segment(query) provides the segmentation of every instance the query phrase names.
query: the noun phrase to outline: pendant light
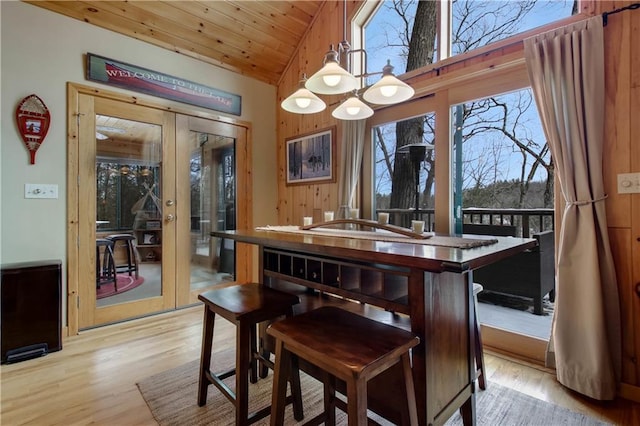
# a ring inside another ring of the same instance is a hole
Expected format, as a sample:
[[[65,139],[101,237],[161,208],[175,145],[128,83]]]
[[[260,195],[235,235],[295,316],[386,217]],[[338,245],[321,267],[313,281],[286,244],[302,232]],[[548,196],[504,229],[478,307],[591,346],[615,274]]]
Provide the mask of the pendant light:
[[[363,95],[363,98],[367,101],[374,104],[387,105],[402,102],[411,98],[415,92],[412,87],[395,77],[393,73],[393,67],[388,60],[387,63],[384,67],[382,73],[383,77],[376,83],[367,89]]]
[[[374,111],[366,104],[360,100],[356,93],[355,93],[341,104],[332,112],[332,116],[338,119],[345,120],[356,120],[368,118],[373,115]]]
[[[326,107],[326,103],[305,87],[306,75],[303,75],[303,77],[300,81],[299,89],[283,101],[282,100],[281,107],[285,110],[293,113],[304,114],[309,114],[323,111]]]
[[[323,62],[323,67],[309,78],[304,86],[311,91],[316,93],[329,95],[346,93],[358,88],[358,82],[356,78],[339,64],[339,53],[335,51],[332,45],[330,50],[326,53]],[[340,49],[345,49],[342,43]],[[348,44],[347,47],[345,51],[348,51]]]

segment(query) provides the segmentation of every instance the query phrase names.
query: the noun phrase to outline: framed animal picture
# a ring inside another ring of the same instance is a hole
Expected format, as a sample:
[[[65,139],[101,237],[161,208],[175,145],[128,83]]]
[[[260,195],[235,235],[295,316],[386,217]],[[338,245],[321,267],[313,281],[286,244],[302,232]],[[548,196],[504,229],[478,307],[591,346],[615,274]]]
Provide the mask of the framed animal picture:
[[[287,173],[286,184],[291,185],[315,183],[326,183],[335,182],[336,178],[336,174],[335,147],[336,143],[335,138],[336,128],[333,126],[327,129],[308,134],[286,139],[286,159]]]

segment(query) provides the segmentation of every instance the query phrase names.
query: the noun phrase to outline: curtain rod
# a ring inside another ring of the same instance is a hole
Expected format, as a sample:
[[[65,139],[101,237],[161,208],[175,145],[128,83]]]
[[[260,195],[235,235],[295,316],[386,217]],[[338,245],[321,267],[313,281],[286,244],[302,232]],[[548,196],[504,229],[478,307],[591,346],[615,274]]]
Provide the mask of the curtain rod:
[[[639,9],[640,7],[640,3],[635,3],[629,5],[625,7],[619,8],[609,12],[606,12],[602,13],[603,25],[603,26],[607,26],[608,20],[608,16],[614,14],[627,10],[632,10]]]

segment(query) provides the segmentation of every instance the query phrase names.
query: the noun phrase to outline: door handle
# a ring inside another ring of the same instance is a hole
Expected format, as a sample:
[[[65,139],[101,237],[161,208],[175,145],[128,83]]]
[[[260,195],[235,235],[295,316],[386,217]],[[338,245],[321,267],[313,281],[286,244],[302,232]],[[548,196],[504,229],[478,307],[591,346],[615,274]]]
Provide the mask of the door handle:
[[[174,205],[174,200],[168,199],[170,200],[167,200],[165,204],[167,205],[165,206],[170,206]]]
[[[167,222],[171,222],[175,220],[175,216],[172,214],[168,214],[165,219],[166,219]]]

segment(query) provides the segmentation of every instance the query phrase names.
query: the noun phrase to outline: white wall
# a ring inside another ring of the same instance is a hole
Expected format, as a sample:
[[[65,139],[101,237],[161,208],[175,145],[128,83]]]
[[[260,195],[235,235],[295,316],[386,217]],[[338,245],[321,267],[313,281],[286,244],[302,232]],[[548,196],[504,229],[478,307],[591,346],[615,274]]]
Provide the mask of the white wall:
[[[0,188],[0,262],[7,263],[48,259],[61,259],[66,268],[66,83],[71,82],[94,86],[113,91],[124,92],[116,88],[88,81],[85,77],[83,54],[90,52],[203,84],[242,96],[242,117],[229,116],[252,124],[253,140],[254,223],[258,225],[274,223],[277,217],[276,128],[275,106],[276,100],[276,88],[266,84],[95,26],[57,14],[23,2],[0,1],[1,31]],[[29,158],[15,123],[14,115],[17,104],[29,94],[36,94],[46,103],[52,118],[48,135],[36,155],[36,165],[29,165]],[[24,199],[24,183],[57,184],[59,191],[59,199]],[[173,104],[169,101],[132,92],[126,92],[160,104]]]

